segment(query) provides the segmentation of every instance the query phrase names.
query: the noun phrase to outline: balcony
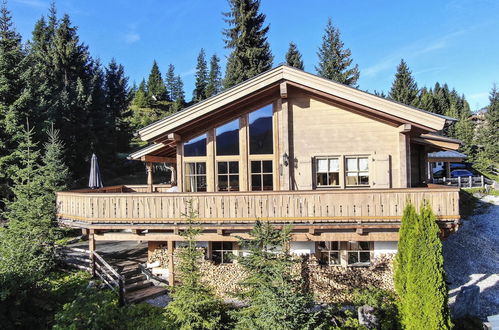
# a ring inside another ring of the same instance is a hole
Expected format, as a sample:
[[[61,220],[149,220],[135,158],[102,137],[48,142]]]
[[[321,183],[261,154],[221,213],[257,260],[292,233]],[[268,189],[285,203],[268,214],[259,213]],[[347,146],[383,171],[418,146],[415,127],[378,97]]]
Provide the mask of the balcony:
[[[222,225],[251,224],[257,219],[278,224],[291,223],[296,225],[365,224],[395,224],[399,226],[404,207],[409,199],[418,207],[425,200],[429,201],[442,226],[457,224],[459,220],[459,189],[450,187],[432,188],[381,189],[290,191],[211,193],[189,193],[167,192],[169,185],[154,185],[150,194],[151,186],[122,185],[93,190],[87,189],[57,193],[58,218],[67,225],[78,227],[120,227],[141,226],[145,229],[151,226],[155,228],[170,227],[185,223],[185,214],[190,202],[198,214],[199,223],[214,225]]]

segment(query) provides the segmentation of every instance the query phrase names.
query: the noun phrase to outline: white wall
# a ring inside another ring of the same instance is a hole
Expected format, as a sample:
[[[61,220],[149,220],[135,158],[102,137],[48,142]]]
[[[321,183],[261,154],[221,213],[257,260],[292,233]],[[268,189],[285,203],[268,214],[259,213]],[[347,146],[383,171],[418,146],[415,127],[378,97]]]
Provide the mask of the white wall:
[[[395,254],[397,251],[397,241],[374,241],[374,256],[377,257],[383,254]]]
[[[290,247],[291,253],[298,255],[309,255],[315,253],[315,242],[296,242],[292,241],[294,242],[290,242]]]

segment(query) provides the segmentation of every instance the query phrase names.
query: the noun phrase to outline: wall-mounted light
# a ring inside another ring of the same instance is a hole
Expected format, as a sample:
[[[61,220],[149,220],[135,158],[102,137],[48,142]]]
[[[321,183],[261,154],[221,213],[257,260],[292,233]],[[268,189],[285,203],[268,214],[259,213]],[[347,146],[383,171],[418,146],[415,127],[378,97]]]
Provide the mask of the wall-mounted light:
[[[287,167],[289,164],[289,155],[285,152],[283,155],[283,165]]]

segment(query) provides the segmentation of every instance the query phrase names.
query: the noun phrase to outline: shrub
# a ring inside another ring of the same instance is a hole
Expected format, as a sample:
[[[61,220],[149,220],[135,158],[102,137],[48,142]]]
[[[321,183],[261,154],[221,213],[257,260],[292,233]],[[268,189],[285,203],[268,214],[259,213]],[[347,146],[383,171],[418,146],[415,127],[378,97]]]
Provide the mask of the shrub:
[[[374,287],[369,287],[371,288],[360,290],[358,289],[354,291],[352,302],[357,306],[368,305],[375,308],[377,316],[380,322],[380,326],[381,330],[401,329],[401,327],[397,305],[397,297],[394,292]]]

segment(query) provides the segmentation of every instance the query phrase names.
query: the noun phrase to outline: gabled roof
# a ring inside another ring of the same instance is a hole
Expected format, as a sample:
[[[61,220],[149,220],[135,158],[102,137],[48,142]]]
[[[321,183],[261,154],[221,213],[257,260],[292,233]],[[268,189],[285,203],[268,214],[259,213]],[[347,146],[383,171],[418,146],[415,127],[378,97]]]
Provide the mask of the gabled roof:
[[[286,65],[282,65],[254,77],[203,101],[149,125],[138,131],[138,135],[145,141],[151,141],[164,134],[175,132],[175,129],[193,120],[198,119],[211,113],[222,107],[248,96],[267,87],[275,85],[281,82],[289,82],[294,86],[306,88],[335,98],[345,100],[378,113],[395,118],[402,122],[422,127],[429,132],[441,130],[447,122],[453,119],[382,98],[371,94],[303,71]]]

